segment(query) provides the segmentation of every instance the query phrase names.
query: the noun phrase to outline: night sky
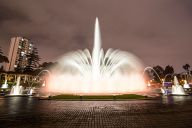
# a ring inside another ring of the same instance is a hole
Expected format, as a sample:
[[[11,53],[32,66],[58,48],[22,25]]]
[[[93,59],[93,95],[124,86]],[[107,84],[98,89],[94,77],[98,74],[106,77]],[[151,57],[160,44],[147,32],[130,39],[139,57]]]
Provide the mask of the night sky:
[[[174,66],[177,72],[183,71],[182,66],[187,63],[192,64],[192,0],[16,0],[0,0],[0,45],[5,54],[8,49],[11,36],[22,36],[31,39],[39,50],[39,53],[42,58],[42,62],[47,61],[54,61],[68,51],[87,48],[91,49],[93,44],[94,25],[95,17],[99,17],[101,28],[102,40],[104,49],[112,48],[125,50],[131,52],[140,58],[146,66],[162,65],[160,66],[170,65]]]

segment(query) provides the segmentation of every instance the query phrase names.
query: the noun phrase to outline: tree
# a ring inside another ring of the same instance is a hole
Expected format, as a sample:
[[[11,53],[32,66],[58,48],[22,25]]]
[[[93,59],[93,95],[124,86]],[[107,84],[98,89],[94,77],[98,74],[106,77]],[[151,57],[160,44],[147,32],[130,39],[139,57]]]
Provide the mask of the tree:
[[[170,74],[174,74],[174,68],[172,66],[168,65],[165,67],[164,74],[165,75]]]
[[[39,67],[39,62],[41,58],[39,56],[38,51],[36,47],[34,47],[32,51],[32,52],[27,55],[28,60],[28,64],[24,70],[24,72],[27,72],[28,73],[33,71]]]
[[[57,63],[51,62],[43,62],[40,66],[41,69],[43,70],[48,69],[56,64]]]
[[[154,78],[157,82],[161,82],[161,80],[160,79],[164,78],[164,69],[161,66],[158,65],[157,66],[153,67],[154,70],[155,70],[156,73],[158,74],[158,76],[154,73],[153,77],[154,76]],[[159,79],[160,76],[160,79]],[[159,76],[159,77],[158,77]]]
[[[189,64],[185,64],[184,66],[183,64],[183,68],[186,72],[185,77],[186,80],[190,80],[189,79],[191,75],[190,66]]]
[[[183,69],[186,70],[186,71],[189,75],[190,71],[189,72],[190,65],[189,64],[185,64],[184,66],[183,64]]]
[[[1,46],[0,49],[0,63],[4,63],[2,62],[8,63],[9,62],[7,57],[3,55],[3,53],[1,49]]]
[[[168,65],[165,67],[164,74],[165,77],[166,75],[168,76],[164,79],[167,79],[164,81],[171,81],[172,77],[172,76],[174,73],[174,68],[172,66]]]

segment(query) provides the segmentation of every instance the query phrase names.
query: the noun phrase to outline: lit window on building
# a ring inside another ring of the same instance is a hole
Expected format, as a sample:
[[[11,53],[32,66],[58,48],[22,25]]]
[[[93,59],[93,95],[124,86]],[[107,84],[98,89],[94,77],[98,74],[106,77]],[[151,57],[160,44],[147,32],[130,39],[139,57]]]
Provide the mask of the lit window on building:
[[[24,56],[25,52],[22,51],[21,54],[21,56]]]

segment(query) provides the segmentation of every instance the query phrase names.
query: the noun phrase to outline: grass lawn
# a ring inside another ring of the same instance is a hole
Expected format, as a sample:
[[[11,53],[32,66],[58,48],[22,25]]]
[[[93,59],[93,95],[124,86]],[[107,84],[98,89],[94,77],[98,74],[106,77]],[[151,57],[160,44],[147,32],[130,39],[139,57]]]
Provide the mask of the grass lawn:
[[[131,94],[117,95],[116,96],[110,95],[86,95],[82,96],[76,95],[68,95],[65,94],[61,95],[52,96],[49,98],[54,100],[55,99],[72,100],[116,100],[120,99],[118,100],[125,99],[143,99],[148,97],[140,95],[135,94]]]

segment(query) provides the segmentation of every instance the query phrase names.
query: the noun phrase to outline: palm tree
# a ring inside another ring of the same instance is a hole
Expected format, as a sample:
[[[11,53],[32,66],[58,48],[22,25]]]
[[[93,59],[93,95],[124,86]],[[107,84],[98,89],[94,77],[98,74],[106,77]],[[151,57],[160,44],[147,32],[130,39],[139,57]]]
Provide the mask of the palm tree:
[[[189,78],[190,75],[191,77],[191,73],[189,69],[190,69],[190,65],[189,64],[185,64],[184,66],[183,64],[183,69],[187,72],[185,78],[187,81]]]
[[[189,64],[185,64],[184,66],[183,64],[183,69],[186,70],[187,73],[189,73],[190,64],[189,66]]]

